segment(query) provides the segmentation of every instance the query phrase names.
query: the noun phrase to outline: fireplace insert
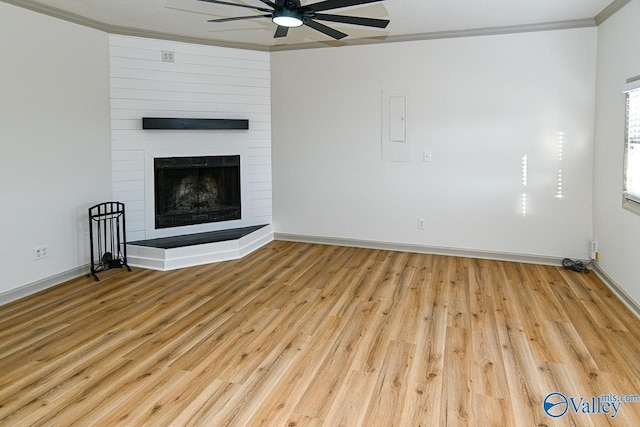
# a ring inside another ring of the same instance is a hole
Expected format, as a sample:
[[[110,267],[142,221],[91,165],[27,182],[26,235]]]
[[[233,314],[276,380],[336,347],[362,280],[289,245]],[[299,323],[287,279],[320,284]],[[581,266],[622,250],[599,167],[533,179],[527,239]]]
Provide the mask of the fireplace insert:
[[[182,157],[160,158],[154,159],[155,211],[155,225],[156,229],[184,226],[241,219],[240,170],[240,155],[227,156]]]

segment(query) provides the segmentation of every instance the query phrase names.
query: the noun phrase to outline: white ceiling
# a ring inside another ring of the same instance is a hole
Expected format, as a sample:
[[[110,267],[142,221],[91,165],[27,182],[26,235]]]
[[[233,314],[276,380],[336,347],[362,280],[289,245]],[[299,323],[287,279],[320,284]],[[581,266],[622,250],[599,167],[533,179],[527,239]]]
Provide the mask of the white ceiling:
[[[275,26],[268,18],[224,23],[207,23],[208,19],[248,15],[262,13],[250,9],[203,2],[196,0],[3,0],[7,2],[117,33],[160,36],[184,40],[199,41],[204,43],[272,49],[306,43],[327,43],[332,39],[308,27],[292,28],[286,38],[274,39]],[[375,38],[382,40],[430,38],[442,32],[469,34],[469,30],[496,30],[500,27],[548,28],[595,25],[594,19],[609,7],[613,8],[617,4],[626,4],[627,0],[505,0],[387,0],[382,2],[324,12],[330,13],[388,19],[392,21],[386,29],[381,30],[335,23],[325,23],[348,34],[348,38],[335,44],[362,43],[362,39]],[[259,0],[225,0],[230,2],[265,7]],[[322,0],[302,0],[303,5],[317,2]]]

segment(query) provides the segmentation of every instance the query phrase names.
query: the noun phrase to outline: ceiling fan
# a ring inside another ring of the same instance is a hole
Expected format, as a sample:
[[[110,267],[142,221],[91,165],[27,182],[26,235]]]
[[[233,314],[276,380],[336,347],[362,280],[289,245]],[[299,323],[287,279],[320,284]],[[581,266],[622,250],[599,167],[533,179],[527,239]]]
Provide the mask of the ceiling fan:
[[[207,22],[214,22],[218,23],[260,18],[269,18],[278,26],[275,33],[274,38],[279,38],[287,36],[289,28],[298,27],[305,25],[338,40],[348,35],[316,21],[326,21],[379,28],[385,28],[389,24],[389,20],[319,13],[323,11],[370,3],[379,2],[385,0],[325,0],[302,7],[300,0],[258,0],[271,8],[259,7],[217,0],[199,0],[207,2],[247,8],[256,10],[265,13],[260,15],[243,16],[210,20]]]

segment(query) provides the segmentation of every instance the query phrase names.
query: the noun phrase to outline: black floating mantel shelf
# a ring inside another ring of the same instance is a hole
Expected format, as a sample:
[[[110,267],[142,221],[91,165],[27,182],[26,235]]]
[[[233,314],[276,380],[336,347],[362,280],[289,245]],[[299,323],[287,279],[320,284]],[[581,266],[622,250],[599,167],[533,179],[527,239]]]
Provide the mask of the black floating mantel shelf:
[[[166,118],[142,117],[142,125],[143,129],[177,129],[182,130],[186,129],[193,130],[249,130],[249,120],[245,119],[211,119],[189,118]]]

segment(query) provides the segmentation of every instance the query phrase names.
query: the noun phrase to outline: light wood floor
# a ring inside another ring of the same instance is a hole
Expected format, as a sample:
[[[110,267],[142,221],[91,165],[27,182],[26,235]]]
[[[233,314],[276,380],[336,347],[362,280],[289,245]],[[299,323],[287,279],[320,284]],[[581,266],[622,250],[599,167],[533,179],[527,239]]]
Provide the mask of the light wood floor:
[[[640,394],[640,323],[593,274],[585,275],[544,266],[283,242],[274,242],[242,260],[162,273],[145,270],[107,272],[99,283],[83,277],[0,308],[0,425],[89,425],[316,426],[530,426],[593,425],[640,426],[640,403],[623,403],[616,417],[572,413],[554,420],[544,413],[541,400],[553,391],[584,398],[606,394]]]

